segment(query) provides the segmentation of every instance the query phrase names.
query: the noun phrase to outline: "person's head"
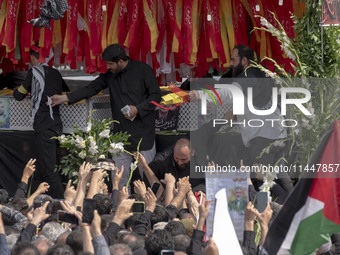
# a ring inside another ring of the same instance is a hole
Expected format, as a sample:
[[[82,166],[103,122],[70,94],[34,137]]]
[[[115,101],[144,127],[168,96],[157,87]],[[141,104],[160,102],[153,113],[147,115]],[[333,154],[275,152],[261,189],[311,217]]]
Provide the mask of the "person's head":
[[[104,214],[102,215],[101,216],[101,231],[104,232],[108,227],[110,223],[110,221],[111,223],[113,219],[113,215],[108,214]]]
[[[135,233],[133,232],[129,233],[125,233],[119,236],[118,241],[118,243],[120,243],[128,245],[131,249],[133,251],[144,248],[144,238],[143,238]]]
[[[13,248],[17,241],[20,236],[20,233],[16,233],[18,234],[11,234],[6,236],[6,240],[10,250]]]
[[[40,50],[39,46],[35,45],[33,46],[31,46],[30,51],[30,59],[33,66],[37,65],[39,62],[39,56]]]
[[[169,214],[168,213],[163,206],[158,205],[157,204],[153,213],[152,212],[151,223],[152,228],[156,223],[161,222],[168,222],[169,218]]]
[[[241,73],[243,72],[243,70],[251,64],[251,61],[254,61],[254,51],[249,47],[245,45],[239,45],[235,46],[231,54],[231,56],[230,65],[233,70],[233,72],[232,76],[235,77]]]
[[[105,62],[106,60],[108,70],[109,70],[114,73],[118,73],[122,71],[126,66],[128,62],[128,58],[123,47],[121,45],[117,44],[111,44],[113,45],[109,45],[103,52],[102,54],[102,58]]]
[[[184,138],[182,138],[177,141],[174,147],[174,162],[176,166],[179,170],[184,170],[189,168],[191,156],[192,154],[190,148],[190,142],[188,139]]]
[[[74,255],[74,253],[70,247],[71,246],[69,246],[65,244],[57,244],[53,246],[47,251],[47,255]]]
[[[40,253],[38,249],[31,243],[27,242],[18,242],[13,248],[11,252],[11,255],[40,255]]]
[[[195,222],[197,221],[196,217],[189,212],[188,213],[187,209],[181,209],[178,214],[179,217],[178,217],[180,220],[185,219],[191,219]]]
[[[57,244],[66,244],[66,240],[68,236],[71,232],[70,231],[66,231],[60,235],[59,236],[56,241]]]
[[[128,245],[124,244],[122,244],[118,243],[120,244],[115,244],[109,247],[110,253],[112,255],[131,255],[133,254],[131,249]]]
[[[174,237],[174,239],[175,251],[179,251],[186,252],[189,246],[190,246],[191,238],[189,236],[181,234]]]
[[[181,235],[182,234],[186,234],[186,230],[182,222],[178,221],[171,221],[165,226],[165,230],[169,231],[172,235],[173,236]]]
[[[83,250],[82,232],[79,230],[75,230],[70,233],[66,239],[66,244],[70,246],[74,253],[77,254]]]
[[[97,194],[92,198],[96,200],[96,210],[97,210],[99,215],[108,214],[110,214],[112,209],[112,201],[110,197],[106,195],[102,194]]]
[[[147,252],[148,255],[159,255],[161,250],[165,249],[172,250],[174,249],[174,240],[172,234],[166,230],[156,230],[147,237],[145,243],[145,248]]]
[[[40,235],[42,235],[50,239],[51,241],[56,242],[58,238],[61,234],[65,232],[65,229],[57,222],[47,222],[43,227],[40,233]]]
[[[44,236],[39,236],[38,239],[33,242],[33,243],[39,251],[40,251],[41,255],[46,255],[48,250],[54,245],[54,242],[53,242],[49,239]]]
[[[237,186],[234,190],[234,194],[236,199],[241,199],[243,195],[243,189],[241,187]]]
[[[36,197],[35,197],[33,202],[36,203],[41,203],[41,205],[45,204],[47,202],[52,202],[53,200],[54,199],[50,196],[45,194],[41,194],[39,195]]]
[[[26,200],[27,199],[21,198],[17,198],[15,199],[11,202],[12,206],[16,209],[15,210],[22,212],[21,211],[28,209],[29,206]]]

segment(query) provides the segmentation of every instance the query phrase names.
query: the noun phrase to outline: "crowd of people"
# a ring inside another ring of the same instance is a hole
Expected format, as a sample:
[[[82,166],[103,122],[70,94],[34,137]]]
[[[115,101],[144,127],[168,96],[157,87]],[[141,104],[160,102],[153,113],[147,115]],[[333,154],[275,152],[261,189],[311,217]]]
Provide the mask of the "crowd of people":
[[[27,198],[28,181],[35,171],[35,160],[31,159],[26,165],[20,182],[13,198],[9,198],[6,190],[0,190],[0,213],[0,255],[13,254],[17,255],[24,254],[147,254],[167,254],[165,250],[173,251],[173,254],[214,254],[220,254],[212,238],[205,242],[204,224],[209,212],[209,202],[204,199],[200,205],[192,190],[188,176],[176,179],[171,173],[166,173],[161,183],[165,184],[165,189],[160,189],[155,193],[140,180],[134,181],[134,190],[130,194],[126,186],[119,190],[119,183],[123,175],[124,167],[115,171],[112,190],[109,194],[104,180],[105,176],[105,170],[92,171],[93,166],[85,161],[79,170],[79,181],[75,189],[69,180],[62,200],[57,200],[45,194],[50,187],[48,183],[42,182],[36,191]],[[257,217],[261,225],[261,239],[259,246],[263,243],[272,213],[269,205],[263,213],[259,214],[250,201],[245,212],[245,228],[242,248],[245,254],[257,254],[258,247],[255,242],[254,220]],[[62,211],[74,216],[79,220],[77,224],[61,222],[58,218],[58,211],[48,210],[49,204],[57,204],[61,206]],[[83,205],[85,199],[92,199],[96,202],[92,222],[84,224],[82,214],[88,213]],[[135,201],[143,201],[145,205],[145,212],[133,213],[131,209]],[[151,178],[152,171],[146,175],[149,182],[156,180]],[[140,164],[145,164],[145,158],[140,154]]]

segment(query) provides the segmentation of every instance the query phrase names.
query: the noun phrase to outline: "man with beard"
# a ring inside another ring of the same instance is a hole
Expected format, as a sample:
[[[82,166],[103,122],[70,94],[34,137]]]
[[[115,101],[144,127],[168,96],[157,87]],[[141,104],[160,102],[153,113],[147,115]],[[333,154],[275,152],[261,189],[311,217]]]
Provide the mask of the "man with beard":
[[[152,170],[159,180],[164,179],[164,175],[167,173],[171,173],[175,178],[177,182],[179,178],[190,176],[190,161],[196,160],[195,153],[190,147],[190,140],[183,138],[177,141],[174,146],[167,149],[160,153],[156,154],[155,159],[149,164],[149,168]],[[190,179],[190,183],[194,191],[205,190],[204,185],[204,179],[194,179]],[[146,180],[146,178],[143,179]]]

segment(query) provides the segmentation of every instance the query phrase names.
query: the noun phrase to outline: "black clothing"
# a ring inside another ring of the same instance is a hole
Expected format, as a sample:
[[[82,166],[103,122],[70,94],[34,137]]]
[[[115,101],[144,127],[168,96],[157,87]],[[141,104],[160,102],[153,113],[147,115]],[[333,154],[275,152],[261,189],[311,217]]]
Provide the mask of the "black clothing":
[[[35,235],[36,227],[34,224],[29,223],[25,229],[21,232],[21,234],[16,243],[23,242],[31,242],[34,235]]]
[[[203,238],[205,234],[205,232],[195,229],[193,232],[189,248],[188,247],[187,254],[190,255],[196,255],[203,254],[202,250],[203,242]]]
[[[45,74],[45,84],[38,110],[34,118],[33,128],[35,132],[35,145],[37,170],[33,182],[33,190],[35,190],[41,182],[46,181],[50,186],[48,194],[56,198],[63,198],[64,191],[59,174],[54,171],[56,160],[56,156],[57,140],[50,138],[62,135],[62,124],[59,110],[59,106],[52,107],[54,120],[50,117],[50,109],[46,102],[48,101],[47,96],[51,96],[55,94],[62,94],[63,91],[69,91],[67,86],[61,75],[57,70],[47,66],[43,66]],[[33,75],[32,69],[29,69],[25,82],[24,81],[23,88],[28,92],[30,92],[32,83]],[[26,97],[26,93],[23,93],[16,89],[13,94],[16,100],[22,101]]]
[[[160,153],[157,153],[154,159],[149,165],[150,169],[152,170],[159,180],[164,179],[165,173],[171,173],[175,178],[177,182],[179,178],[187,177],[185,176],[190,176],[190,167],[181,170],[177,168],[174,161],[174,157],[173,146],[172,146]],[[200,184],[205,184],[205,179],[203,178],[190,178],[189,180],[191,185],[193,189],[193,191],[199,191],[194,188],[199,185],[200,185],[200,189],[200,190],[205,191],[205,186]],[[195,160],[195,157],[191,157],[190,161]]]
[[[114,132],[128,132],[131,136],[128,141],[132,143],[124,148],[131,151],[135,151],[140,139],[143,138],[139,151],[149,150],[152,148],[155,140],[155,107],[150,101],[160,102],[161,98],[161,94],[157,80],[150,66],[142,62],[129,59],[126,67],[120,72],[115,74],[108,70],[105,74],[101,74],[98,78],[85,87],[68,94],[69,103],[74,103],[85,98],[88,98],[99,93],[102,90],[109,87],[112,116],[113,119],[121,123],[114,125]],[[138,113],[136,117],[133,121],[126,119],[121,110],[125,105],[131,105],[136,106]]]
[[[61,123],[61,120],[59,110],[59,106],[52,107],[54,120],[50,116],[50,111],[49,106],[46,105],[47,100],[47,96],[51,96],[55,94],[61,95],[63,91],[69,91],[67,86],[61,75],[57,70],[52,68],[48,66],[44,66],[45,76],[45,86],[39,107],[39,109],[36,114],[34,119],[33,128],[35,132],[40,132]],[[28,72],[26,79],[23,84],[23,87],[29,92],[31,91],[32,77],[33,77],[32,68]],[[13,94],[16,100],[20,101],[24,99],[27,95],[21,93],[16,89]]]

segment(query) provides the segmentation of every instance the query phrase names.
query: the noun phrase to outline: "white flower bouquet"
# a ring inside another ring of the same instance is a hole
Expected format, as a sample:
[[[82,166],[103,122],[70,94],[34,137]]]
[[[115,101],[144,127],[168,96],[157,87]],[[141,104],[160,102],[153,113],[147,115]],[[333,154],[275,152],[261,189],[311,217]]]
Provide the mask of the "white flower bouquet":
[[[125,132],[113,133],[110,128],[111,124],[114,123],[120,124],[118,121],[105,119],[101,120],[94,120],[91,118],[92,112],[90,112],[87,122],[87,126],[85,132],[81,130],[75,125],[74,128],[74,132],[67,135],[62,135],[58,137],[54,137],[54,139],[59,139],[60,147],[67,148],[68,154],[62,157],[60,164],[56,168],[56,170],[61,172],[61,174],[67,176],[68,179],[72,179],[74,184],[78,182],[78,172],[79,168],[84,161],[95,163],[100,159],[108,158],[109,154],[114,157],[120,155],[118,154],[124,151],[130,153],[124,150],[124,146],[129,144],[127,141],[130,135]]]

